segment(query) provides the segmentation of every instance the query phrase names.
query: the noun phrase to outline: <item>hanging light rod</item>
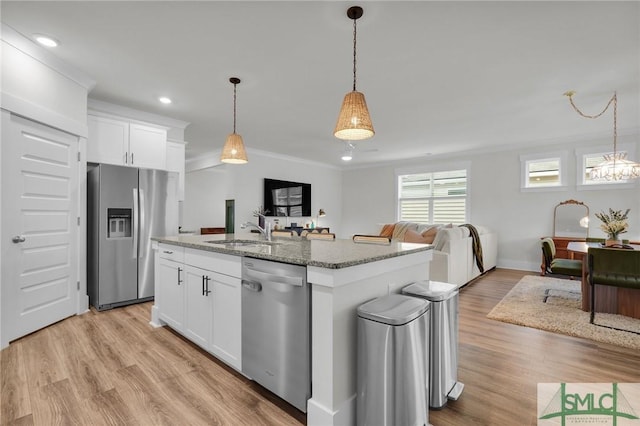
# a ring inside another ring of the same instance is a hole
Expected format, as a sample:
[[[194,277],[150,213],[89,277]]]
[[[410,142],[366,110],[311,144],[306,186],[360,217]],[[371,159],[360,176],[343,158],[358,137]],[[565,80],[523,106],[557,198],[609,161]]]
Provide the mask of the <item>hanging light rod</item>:
[[[347,11],[347,17],[353,20],[353,90],[345,95],[334,132],[335,137],[344,140],[362,140],[370,138],[375,134],[364,95],[356,89],[357,76],[356,72],[357,56],[357,20],[363,16],[363,9],[358,6],[352,6]]]
[[[232,77],[228,80],[234,85],[233,106],[233,134],[228,135],[221,154],[220,161],[224,163],[233,164],[246,164],[248,160],[243,141],[242,136],[236,133],[236,86],[242,81],[236,77]]]

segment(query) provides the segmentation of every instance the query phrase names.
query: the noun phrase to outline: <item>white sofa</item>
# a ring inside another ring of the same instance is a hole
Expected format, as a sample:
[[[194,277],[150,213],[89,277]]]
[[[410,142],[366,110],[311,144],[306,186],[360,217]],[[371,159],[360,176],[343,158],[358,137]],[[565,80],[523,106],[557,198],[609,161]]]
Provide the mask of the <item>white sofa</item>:
[[[451,283],[460,286],[469,282],[481,274],[473,254],[473,243],[469,228],[447,225],[440,225],[432,242],[434,246],[433,259],[430,264],[430,272],[429,276],[431,280]],[[483,254],[483,264],[485,272],[496,267],[497,259],[497,234],[485,227],[474,225],[479,235]],[[404,231],[410,229],[420,234],[435,225],[412,223],[404,225],[399,233],[395,229],[391,239],[403,241],[406,235]]]

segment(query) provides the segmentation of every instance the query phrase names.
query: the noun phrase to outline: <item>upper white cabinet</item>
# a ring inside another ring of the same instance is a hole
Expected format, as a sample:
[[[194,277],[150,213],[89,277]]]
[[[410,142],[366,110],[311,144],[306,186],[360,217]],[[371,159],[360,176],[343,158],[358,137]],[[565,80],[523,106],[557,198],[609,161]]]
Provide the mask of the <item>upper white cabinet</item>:
[[[167,141],[167,129],[113,118],[94,115],[88,115],[87,160],[91,162],[112,164],[153,169],[166,169]]]
[[[166,169],[166,154],[167,130],[138,124],[130,124],[129,129],[129,151],[130,161],[129,165],[136,167],[155,169]]]
[[[176,140],[168,139],[166,153],[166,170],[173,172],[177,172],[179,177],[178,188],[178,200],[184,201],[185,173],[185,142]]]
[[[91,162],[113,164],[125,164],[125,156],[128,152],[129,130],[129,125],[127,122],[88,115],[88,122],[87,160]]]

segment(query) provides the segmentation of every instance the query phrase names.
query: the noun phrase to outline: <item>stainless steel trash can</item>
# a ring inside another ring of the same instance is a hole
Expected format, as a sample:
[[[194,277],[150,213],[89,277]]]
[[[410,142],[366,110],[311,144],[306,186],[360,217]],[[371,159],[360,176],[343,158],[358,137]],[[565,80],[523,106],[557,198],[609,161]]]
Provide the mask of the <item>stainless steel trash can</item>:
[[[426,364],[429,340],[429,302],[407,296],[395,294],[372,300],[358,307],[357,402],[356,420],[359,426],[371,425],[382,426],[421,426],[428,425],[428,368]]]
[[[429,407],[437,409],[443,408],[449,399],[457,400],[463,390],[464,385],[457,381],[458,353],[458,304],[459,292],[457,286],[449,283],[434,281],[420,281],[403,288],[402,293],[431,302],[430,311],[431,319],[429,369]]]

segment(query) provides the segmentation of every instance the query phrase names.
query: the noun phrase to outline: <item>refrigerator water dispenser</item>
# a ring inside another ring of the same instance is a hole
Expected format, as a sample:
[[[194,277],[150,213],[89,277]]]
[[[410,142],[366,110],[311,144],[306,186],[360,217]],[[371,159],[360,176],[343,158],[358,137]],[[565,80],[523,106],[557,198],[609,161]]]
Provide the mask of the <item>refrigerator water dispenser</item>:
[[[107,211],[107,239],[118,238],[130,238],[132,235],[132,209],[108,208]]]

